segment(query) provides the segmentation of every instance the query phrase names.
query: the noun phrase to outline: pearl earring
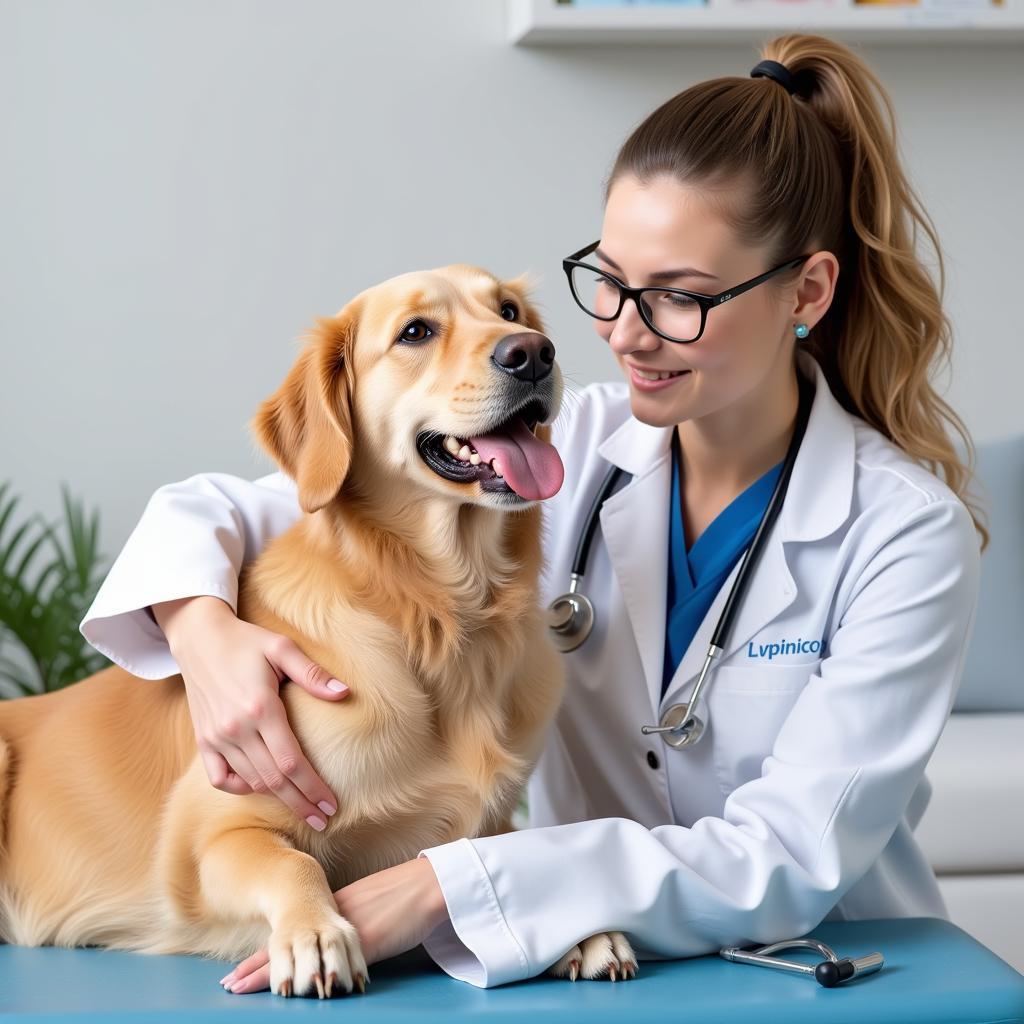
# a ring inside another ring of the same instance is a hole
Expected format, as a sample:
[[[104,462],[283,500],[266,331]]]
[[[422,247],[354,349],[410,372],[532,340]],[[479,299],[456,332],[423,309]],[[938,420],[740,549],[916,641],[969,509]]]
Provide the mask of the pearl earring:
[[[798,339],[802,339],[806,338],[809,332],[809,327],[805,324],[802,323],[794,326],[795,335]]]

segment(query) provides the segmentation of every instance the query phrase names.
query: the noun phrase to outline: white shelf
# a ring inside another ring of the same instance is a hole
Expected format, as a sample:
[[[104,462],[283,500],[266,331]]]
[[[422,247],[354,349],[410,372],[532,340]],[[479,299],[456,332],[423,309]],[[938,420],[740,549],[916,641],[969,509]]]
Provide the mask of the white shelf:
[[[990,42],[1024,45],[1024,0],[1011,0],[983,9],[962,7],[948,2],[941,6],[926,0],[917,4],[860,4],[845,0],[710,0],[706,6],[634,5],[619,7],[577,7],[548,0],[508,0],[508,41],[518,45],[668,44],[741,43],[754,41],[792,30],[832,35],[843,41],[888,43],[921,42],[941,43]]]

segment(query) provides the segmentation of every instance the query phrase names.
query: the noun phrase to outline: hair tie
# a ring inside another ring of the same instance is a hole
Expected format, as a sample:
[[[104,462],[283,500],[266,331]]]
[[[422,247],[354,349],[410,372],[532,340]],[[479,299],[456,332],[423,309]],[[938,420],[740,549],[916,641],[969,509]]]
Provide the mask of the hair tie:
[[[757,64],[750,72],[750,77],[767,77],[775,80],[785,87],[788,93],[792,95],[795,90],[791,73],[784,65],[774,60],[766,59]]]

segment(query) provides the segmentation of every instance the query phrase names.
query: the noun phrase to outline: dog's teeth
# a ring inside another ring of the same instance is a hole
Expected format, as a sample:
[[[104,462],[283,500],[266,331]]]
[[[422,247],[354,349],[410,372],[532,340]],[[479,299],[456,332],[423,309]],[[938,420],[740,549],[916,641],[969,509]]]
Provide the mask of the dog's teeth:
[[[475,465],[479,464],[481,460],[473,447],[467,443],[462,442],[452,434],[445,437],[443,444],[445,449],[454,457],[465,462],[470,462]]]

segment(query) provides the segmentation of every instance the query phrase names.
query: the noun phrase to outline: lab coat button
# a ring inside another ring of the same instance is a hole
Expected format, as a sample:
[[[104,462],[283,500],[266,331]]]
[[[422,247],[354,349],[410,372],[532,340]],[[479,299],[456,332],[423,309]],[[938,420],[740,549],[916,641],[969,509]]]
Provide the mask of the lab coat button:
[[[653,769],[657,769],[660,763],[658,758],[654,751],[648,751],[646,757],[649,766]]]

